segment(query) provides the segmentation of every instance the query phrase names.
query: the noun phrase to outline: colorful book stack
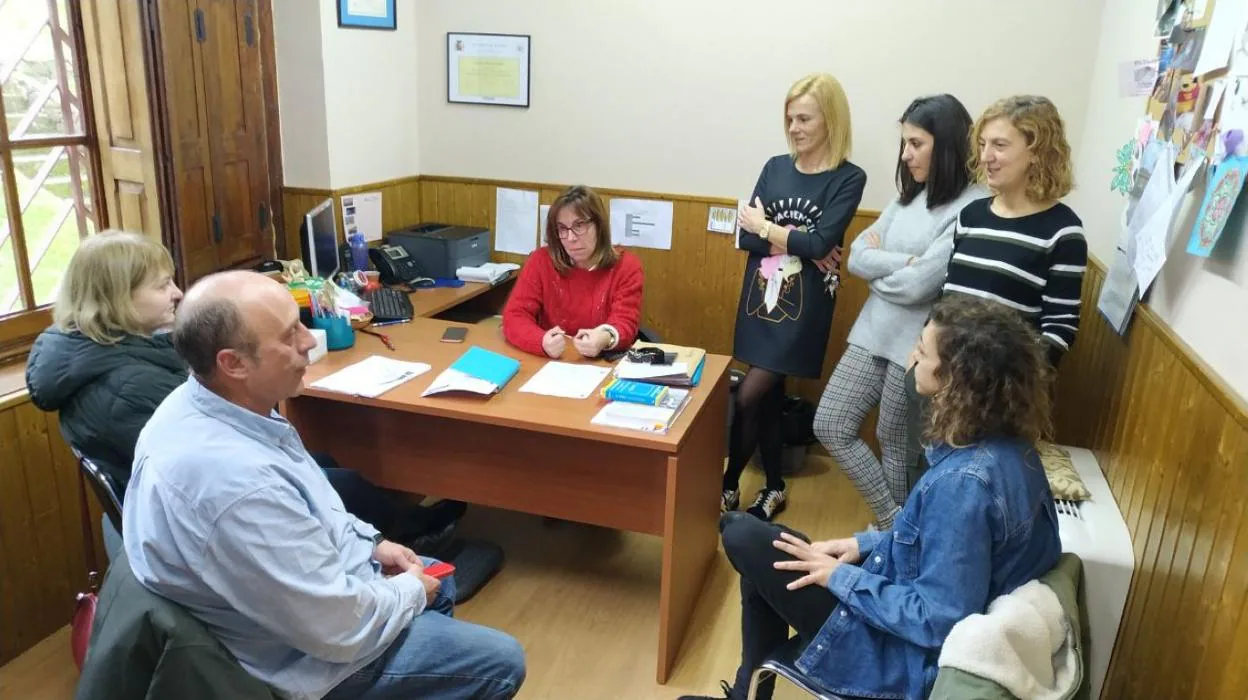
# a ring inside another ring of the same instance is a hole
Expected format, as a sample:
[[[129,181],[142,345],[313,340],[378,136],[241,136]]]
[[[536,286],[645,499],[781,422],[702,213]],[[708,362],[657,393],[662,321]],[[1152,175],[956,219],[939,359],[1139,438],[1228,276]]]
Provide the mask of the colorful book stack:
[[[657,348],[676,357],[671,364],[661,365],[632,362],[626,357],[618,362],[613,375],[621,379],[637,380],[649,383],[680,387],[698,386],[706,354],[704,349],[656,343],[638,342],[633,345],[633,349]]]
[[[590,422],[599,425],[665,434],[689,402],[690,390],[616,378],[610,381],[601,391],[601,395],[609,401]]]

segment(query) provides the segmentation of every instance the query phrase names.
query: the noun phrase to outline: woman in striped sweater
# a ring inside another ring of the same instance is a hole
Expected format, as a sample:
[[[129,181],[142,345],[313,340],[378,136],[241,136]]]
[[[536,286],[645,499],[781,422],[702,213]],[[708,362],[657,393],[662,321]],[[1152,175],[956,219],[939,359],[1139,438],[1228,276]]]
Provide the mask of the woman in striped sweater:
[[[1072,165],[1063,122],[1054,104],[1046,97],[1023,95],[1001,99],[989,107],[976,122],[972,131],[972,166],[979,181],[988,185],[994,196],[972,202],[960,211],[955,224],[953,249],[942,293],[959,293],[989,299],[1019,311],[1038,330],[1047,346],[1047,356],[1054,370],[1074,342],[1079,327],[1082,280],[1087,262],[1087,247],[1080,219],[1071,208],[1058,201],[1073,189]],[[912,367],[906,378],[909,432],[915,448],[927,403],[916,392]],[[912,484],[925,468],[921,453],[909,476]]]
[[[971,162],[981,181],[987,184],[994,196],[972,202],[959,212],[954,233],[954,247],[943,290],[990,299],[1017,310],[1036,326],[1048,346],[1048,356],[1054,368],[1073,343],[1079,326],[1082,279],[1087,263],[1087,247],[1080,219],[1072,209],[1059,201],[1073,188],[1071,158],[1061,117],[1052,102],[1040,96],[1015,96],[995,102],[977,121],[972,132],[972,145],[978,150]]]

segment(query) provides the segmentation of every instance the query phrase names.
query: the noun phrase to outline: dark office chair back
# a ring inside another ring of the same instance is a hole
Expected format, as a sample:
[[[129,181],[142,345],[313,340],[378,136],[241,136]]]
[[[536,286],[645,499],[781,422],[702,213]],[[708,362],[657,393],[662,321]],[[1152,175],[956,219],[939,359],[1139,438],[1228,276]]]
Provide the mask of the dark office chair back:
[[[121,513],[121,502],[112,479],[88,458],[76,449],[71,448],[79,464],[81,481],[79,485],[80,507],[82,522],[84,552],[88,574],[88,590],[76,595],[74,612],[72,616],[70,637],[71,651],[76,667],[82,670],[94,625],[98,602],[98,561],[96,556],[95,543],[85,484],[89,484],[110,521],[119,534],[122,528]]]
[[[121,500],[118,495],[116,486],[112,479],[97,465],[76,449],[72,450],[78,461],[83,478],[92,490],[108,518],[119,534],[122,530],[121,507]]]

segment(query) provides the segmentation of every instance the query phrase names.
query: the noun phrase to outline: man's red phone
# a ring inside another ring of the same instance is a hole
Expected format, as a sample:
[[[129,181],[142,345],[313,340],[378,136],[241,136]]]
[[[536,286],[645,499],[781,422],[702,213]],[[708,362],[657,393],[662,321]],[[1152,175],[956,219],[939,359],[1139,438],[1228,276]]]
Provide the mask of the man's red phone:
[[[423,573],[428,576],[438,579],[442,579],[447,577],[454,573],[455,567],[451,564],[447,562],[437,562],[424,568]]]

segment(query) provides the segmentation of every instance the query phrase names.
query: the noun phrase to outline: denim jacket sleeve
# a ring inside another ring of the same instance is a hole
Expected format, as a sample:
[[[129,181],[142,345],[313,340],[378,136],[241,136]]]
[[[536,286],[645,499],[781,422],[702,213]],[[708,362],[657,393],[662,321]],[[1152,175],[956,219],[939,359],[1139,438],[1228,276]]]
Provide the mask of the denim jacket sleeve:
[[[858,545],[860,556],[865,557],[881,545],[880,544],[890,533],[886,531],[864,531],[854,535]]]
[[[937,649],[942,645],[953,625],[970,614],[984,611],[988,601],[992,559],[991,511],[996,508],[986,483],[974,475],[950,470],[926,485],[917,525],[904,520],[904,512],[895,525],[891,555],[895,559],[911,557],[917,560],[917,575],[910,579],[904,572],[905,562],[895,561],[896,579],[869,572],[858,566],[840,566],[833,573],[827,586],[840,602],[871,626],[928,649]]]

